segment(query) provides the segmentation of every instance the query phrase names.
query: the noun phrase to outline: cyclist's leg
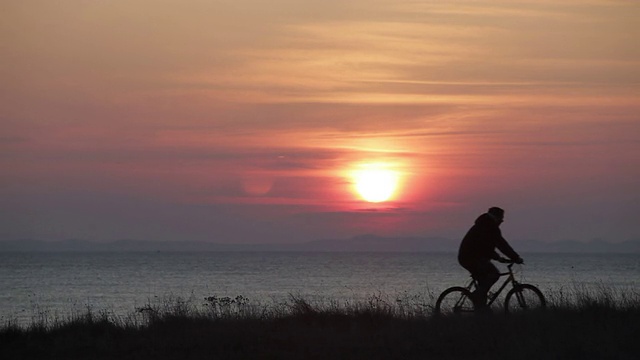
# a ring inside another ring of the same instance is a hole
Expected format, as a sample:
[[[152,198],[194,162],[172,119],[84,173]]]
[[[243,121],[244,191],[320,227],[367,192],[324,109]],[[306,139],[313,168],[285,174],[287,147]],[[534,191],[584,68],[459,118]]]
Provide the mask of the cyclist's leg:
[[[471,273],[477,281],[477,289],[472,293],[474,300],[474,305],[479,308],[483,308],[486,307],[488,290],[497,282],[500,276],[498,270],[488,259],[477,262],[474,267],[474,272]]]
[[[472,277],[476,282],[476,288],[470,293],[470,297],[476,309],[484,305],[478,295],[478,287],[480,280],[484,278],[484,274],[482,270],[482,266],[479,265],[479,261],[476,259],[459,259],[460,265],[470,272]]]

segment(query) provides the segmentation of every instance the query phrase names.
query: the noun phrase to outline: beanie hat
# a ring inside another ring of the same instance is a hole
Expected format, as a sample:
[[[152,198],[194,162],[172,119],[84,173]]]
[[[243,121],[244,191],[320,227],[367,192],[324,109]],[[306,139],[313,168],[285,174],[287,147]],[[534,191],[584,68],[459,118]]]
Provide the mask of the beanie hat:
[[[499,219],[505,218],[504,217],[504,210],[498,207],[491,207],[490,209],[489,207],[488,213]]]

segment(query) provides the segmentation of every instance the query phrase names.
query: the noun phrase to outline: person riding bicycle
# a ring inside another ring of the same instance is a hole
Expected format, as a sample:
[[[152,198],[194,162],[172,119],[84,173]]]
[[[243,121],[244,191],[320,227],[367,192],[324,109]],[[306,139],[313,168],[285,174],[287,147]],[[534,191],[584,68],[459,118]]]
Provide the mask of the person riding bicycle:
[[[499,227],[504,219],[504,210],[497,207],[491,207],[488,212],[481,215],[476,219],[474,224],[467,233],[461,242],[458,254],[458,260],[461,266],[468,270],[477,282],[477,288],[472,294],[472,299],[476,308],[481,308],[486,307],[487,294],[492,285],[499,279],[499,271],[490,261],[503,259],[495,250],[496,248],[505,255],[512,261],[519,264],[523,263],[523,259],[518,255],[503,237]]]

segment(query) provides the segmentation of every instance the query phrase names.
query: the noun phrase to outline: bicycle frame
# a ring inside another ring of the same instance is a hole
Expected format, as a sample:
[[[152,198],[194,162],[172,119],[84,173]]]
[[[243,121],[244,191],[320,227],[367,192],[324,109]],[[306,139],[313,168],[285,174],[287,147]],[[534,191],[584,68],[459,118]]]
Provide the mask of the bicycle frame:
[[[511,284],[511,289],[508,290],[504,300],[504,310],[507,314],[512,311],[520,311],[545,307],[546,303],[544,296],[536,286],[529,284],[522,283],[516,279],[512,269],[513,262],[508,262],[508,272],[498,272],[499,277],[506,277],[501,286],[494,292],[487,294],[487,307],[489,307],[497,301],[503,291]],[[466,287],[454,286],[446,289],[441,293],[436,302],[435,307],[436,314],[450,314],[471,313],[476,311],[476,305],[471,297],[471,290],[477,287],[478,281],[472,278]]]
[[[513,272],[512,267],[515,263],[511,263],[507,265],[508,271],[506,272],[499,273],[499,277],[507,276],[507,278],[502,284],[498,290],[492,293],[488,294],[487,299],[487,306],[491,306],[493,303],[499,296],[504,289],[511,283],[513,287],[517,287],[519,283],[515,278]],[[472,278],[470,282],[466,287],[467,290],[471,292],[473,288],[477,288],[477,279]]]

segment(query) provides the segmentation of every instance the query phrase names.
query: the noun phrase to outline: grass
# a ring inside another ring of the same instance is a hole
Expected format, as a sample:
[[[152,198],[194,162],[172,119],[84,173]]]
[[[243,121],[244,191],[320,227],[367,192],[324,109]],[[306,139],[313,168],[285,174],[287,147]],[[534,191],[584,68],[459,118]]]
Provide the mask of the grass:
[[[39,319],[27,327],[8,322],[0,330],[0,359],[289,359],[590,359],[636,359],[640,353],[640,343],[636,340],[640,331],[640,293],[605,288],[594,290],[574,288],[569,290],[562,289],[547,293],[548,306],[545,310],[507,316],[501,313],[491,315],[454,318],[432,317],[432,298],[404,296],[392,299],[379,293],[361,302],[309,301],[299,296],[291,296],[288,301],[267,305],[256,304],[241,296],[233,298],[212,296],[202,300],[191,298],[170,298],[148,305],[125,317],[89,309],[64,320]]]

